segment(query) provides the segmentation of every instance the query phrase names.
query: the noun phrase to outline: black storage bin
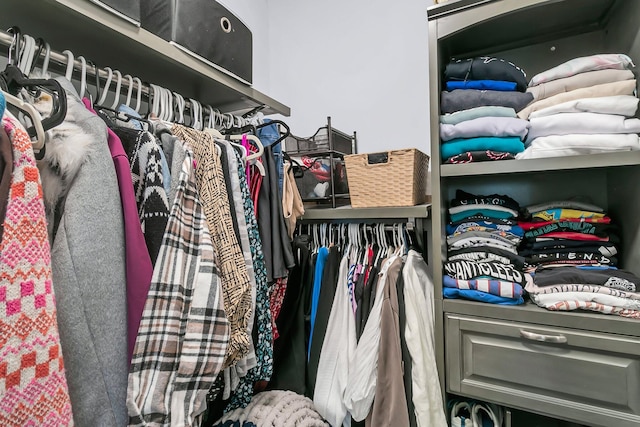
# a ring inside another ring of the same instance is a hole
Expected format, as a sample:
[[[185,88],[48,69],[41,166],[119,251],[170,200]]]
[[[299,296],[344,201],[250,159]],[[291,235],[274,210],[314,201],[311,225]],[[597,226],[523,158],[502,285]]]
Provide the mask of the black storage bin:
[[[252,33],[244,23],[223,6],[214,0],[141,0],[140,7],[140,22],[142,27],[168,41],[172,42],[219,68],[250,84],[252,80]]]
[[[99,5],[104,7],[109,10],[117,12],[128,20],[133,22],[138,25],[140,24],[140,0],[92,0],[92,2]]]

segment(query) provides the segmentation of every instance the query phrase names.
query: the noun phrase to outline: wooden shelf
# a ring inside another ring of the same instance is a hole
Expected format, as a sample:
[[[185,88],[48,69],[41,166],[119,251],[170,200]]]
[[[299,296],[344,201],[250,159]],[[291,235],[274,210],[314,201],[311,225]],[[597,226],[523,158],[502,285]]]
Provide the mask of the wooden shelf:
[[[431,204],[424,204],[420,205],[407,207],[384,207],[362,208],[354,208],[348,206],[333,208],[309,208],[305,210],[305,213],[301,220],[339,220],[362,219],[386,219],[419,218],[428,218],[430,210]]]
[[[17,24],[22,32],[35,37],[42,37],[58,52],[69,48],[76,56],[83,55],[101,67],[107,66],[138,77],[144,82],[157,84],[225,111],[239,111],[265,105],[265,114],[278,113],[288,116],[290,112],[289,107],[254,89],[250,86],[184,52],[166,41],[122,18],[87,0],[4,0],[0,24],[5,29]]]
[[[511,160],[449,165],[440,165],[440,176],[445,177],[522,173],[552,171],[557,170],[569,170],[623,166],[636,165],[640,164],[640,151],[628,151],[624,152],[605,153],[577,156],[554,157],[538,159]]]

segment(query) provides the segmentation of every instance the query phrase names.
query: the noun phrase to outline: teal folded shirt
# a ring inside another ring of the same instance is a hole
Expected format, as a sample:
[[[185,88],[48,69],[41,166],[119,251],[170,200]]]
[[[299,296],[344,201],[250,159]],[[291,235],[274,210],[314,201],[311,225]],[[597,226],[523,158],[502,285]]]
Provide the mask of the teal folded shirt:
[[[524,151],[525,147],[519,137],[478,137],[474,138],[464,138],[454,139],[441,144],[441,155],[443,160],[462,153],[470,151],[478,151],[489,150],[499,152],[506,152],[515,154]]]

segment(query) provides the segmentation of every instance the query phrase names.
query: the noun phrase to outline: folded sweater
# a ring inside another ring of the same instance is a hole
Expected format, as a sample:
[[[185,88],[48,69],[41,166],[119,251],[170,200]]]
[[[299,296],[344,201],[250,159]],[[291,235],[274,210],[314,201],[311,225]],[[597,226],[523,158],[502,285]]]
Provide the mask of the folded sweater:
[[[483,106],[499,106],[510,107],[518,111],[522,110],[526,106],[534,99],[531,93],[494,91],[486,90],[458,89],[450,92],[444,91],[441,95],[441,113],[448,113]]]
[[[482,106],[458,111],[452,113],[446,114],[440,116],[440,122],[444,124],[451,124],[453,125],[468,120],[470,120],[481,117],[517,117],[516,112],[513,108],[498,106]]]
[[[633,79],[634,77],[633,72],[629,70],[605,69],[594,71],[584,72],[573,76],[557,79],[528,88],[527,92],[531,93],[536,101],[544,99],[560,93],[607,83]]]
[[[467,151],[489,150],[513,153],[521,153],[524,149],[524,145],[519,137],[478,137],[474,138],[459,138],[448,141],[441,145],[441,154],[443,159],[448,158]]]
[[[500,117],[483,117],[465,121],[454,125],[450,124],[440,124],[440,134],[442,141],[447,141],[458,138],[489,137],[504,137],[515,136],[524,139],[527,134],[529,127],[529,122],[518,118]]]
[[[593,113],[564,113],[553,115],[530,119],[531,126],[526,138],[526,145],[536,138],[552,135],[583,134],[627,134],[640,132],[640,119],[634,118],[626,118],[620,115],[603,114]]]
[[[635,66],[629,56],[622,54],[598,54],[584,57],[575,58],[536,75],[530,81],[529,86],[532,87],[546,82],[576,75],[580,73],[597,70],[610,69],[624,70]]]
[[[631,95],[618,95],[614,96],[608,96],[592,98],[585,98],[568,101],[532,112],[529,116],[530,120],[535,118],[548,116],[563,113],[571,113],[584,112],[619,115],[627,117],[631,117],[635,115],[637,110],[639,99]]]
[[[526,159],[568,156],[625,151],[640,150],[640,144],[637,134],[570,134],[568,135],[553,135],[536,138],[531,143],[524,151],[516,154],[516,159]]]

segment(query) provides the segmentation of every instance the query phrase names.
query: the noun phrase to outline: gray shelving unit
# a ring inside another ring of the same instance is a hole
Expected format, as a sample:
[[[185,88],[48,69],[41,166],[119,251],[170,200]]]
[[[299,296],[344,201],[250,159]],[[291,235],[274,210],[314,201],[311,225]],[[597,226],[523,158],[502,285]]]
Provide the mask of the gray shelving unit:
[[[454,395],[491,401],[508,407],[592,426],[640,426],[640,323],[636,320],[588,312],[552,312],[530,304],[506,307],[469,301],[442,299],[442,265],[446,257],[445,225],[448,202],[459,188],[478,194],[508,194],[523,205],[583,195],[604,207],[622,228],[621,267],[640,275],[640,173],[640,152],[611,153],[559,158],[502,161],[472,164],[445,165],[440,158],[439,122],[441,79],[445,66],[450,59],[486,55],[504,58],[522,67],[530,77],[572,58],[599,53],[625,53],[640,62],[639,1],[631,0],[453,0],[428,8],[431,148],[432,158],[432,265],[436,290],[436,340],[439,374],[446,392]],[[548,341],[530,341],[525,332],[534,332]],[[565,342],[551,343],[552,338]]]
[[[83,55],[101,67],[107,66],[138,77],[143,81],[157,84],[225,111],[242,111],[265,105],[263,112],[290,115],[289,107],[258,91],[222,71],[214,68],[182,51],[170,43],[93,3],[88,0],[3,0],[0,27],[5,29],[16,24],[26,34],[43,38],[56,50],[70,49],[76,56]]]

